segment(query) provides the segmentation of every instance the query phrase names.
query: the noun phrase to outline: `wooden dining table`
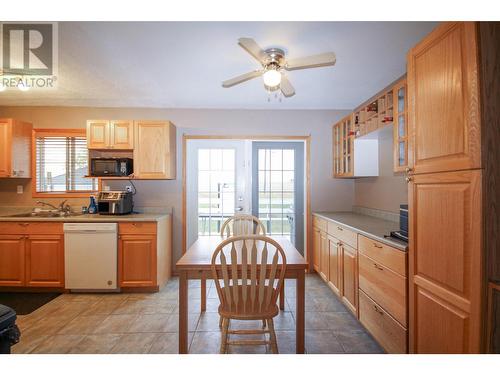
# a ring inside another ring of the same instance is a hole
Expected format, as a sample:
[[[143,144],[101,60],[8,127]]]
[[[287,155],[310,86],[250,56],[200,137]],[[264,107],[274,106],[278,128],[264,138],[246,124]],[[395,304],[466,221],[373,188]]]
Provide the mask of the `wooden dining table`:
[[[179,275],[179,354],[188,354],[188,285],[190,279],[197,279],[201,280],[201,311],[205,311],[206,301],[206,279],[212,279],[211,262],[212,255],[216,248],[225,238],[218,236],[200,236],[179,260],[176,264]],[[303,354],[305,350],[305,274],[307,267],[307,263],[304,258],[294,246],[288,238],[279,236],[269,236],[273,239],[278,242],[285,252],[286,260],[286,264],[285,279],[296,279],[296,311],[295,315],[296,325],[296,354]],[[284,309],[284,300],[283,293],[281,293],[280,300],[280,308]]]

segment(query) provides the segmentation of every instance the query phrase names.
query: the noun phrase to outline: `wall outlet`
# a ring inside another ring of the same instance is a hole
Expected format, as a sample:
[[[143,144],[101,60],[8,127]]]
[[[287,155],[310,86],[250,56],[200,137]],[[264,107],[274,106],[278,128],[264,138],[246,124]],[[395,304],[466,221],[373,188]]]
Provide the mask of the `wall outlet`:
[[[132,191],[132,186],[130,185],[126,185],[128,186],[125,186],[126,191],[128,192],[132,192],[133,190]]]
[[[23,185],[17,185],[17,194],[23,194]]]

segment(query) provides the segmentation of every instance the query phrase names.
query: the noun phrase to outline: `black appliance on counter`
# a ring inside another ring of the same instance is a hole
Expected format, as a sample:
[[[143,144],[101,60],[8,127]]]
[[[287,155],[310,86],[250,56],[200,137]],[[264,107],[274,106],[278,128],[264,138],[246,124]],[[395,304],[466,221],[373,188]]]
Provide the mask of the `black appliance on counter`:
[[[99,192],[97,200],[99,214],[104,215],[123,215],[132,213],[133,209],[133,193],[126,191],[103,191]]]
[[[100,177],[105,176],[115,176],[122,177],[131,175],[133,172],[133,159],[129,158],[91,158],[90,163],[90,176]]]
[[[400,227],[399,231],[392,231],[390,232],[390,236],[405,242],[408,242],[408,209],[408,205],[406,204],[401,204],[400,207]]]

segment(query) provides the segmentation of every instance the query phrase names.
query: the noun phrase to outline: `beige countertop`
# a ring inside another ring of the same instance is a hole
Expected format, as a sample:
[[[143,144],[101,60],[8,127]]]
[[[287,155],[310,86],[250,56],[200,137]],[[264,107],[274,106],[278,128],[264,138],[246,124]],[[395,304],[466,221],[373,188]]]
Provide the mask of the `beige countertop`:
[[[22,214],[31,212],[31,208],[27,207],[0,207],[0,222],[17,222],[21,221],[40,222],[109,222],[154,221],[158,221],[170,215],[169,213],[137,213],[122,215],[101,215],[97,214],[91,215],[89,214],[65,217],[13,217],[9,215],[13,215]]]
[[[399,223],[381,219],[376,217],[350,212],[314,212],[313,215],[317,216],[344,226],[358,233],[396,248],[400,250],[407,251],[409,245],[396,239],[385,238],[384,235],[388,235],[392,231],[399,230]]]

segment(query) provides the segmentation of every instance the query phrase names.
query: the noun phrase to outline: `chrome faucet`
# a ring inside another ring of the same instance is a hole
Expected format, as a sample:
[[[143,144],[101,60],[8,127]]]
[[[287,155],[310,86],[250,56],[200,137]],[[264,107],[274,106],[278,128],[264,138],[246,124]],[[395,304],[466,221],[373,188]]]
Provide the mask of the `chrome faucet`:
[[[37,204],[44,206],[50,207],[56,210],[59,210],[59,208],[49,203],[48,203],[41,201],[36,201],[36,205]]]
[[[66,203],[67,201],[68,200],[63,200],[57,207],[54,205],[41,201],[36,201],[36,204],[53,208],[55,210],[56,210],[61,213],[68,213],[72,210],[71,209],[70,205]]]

